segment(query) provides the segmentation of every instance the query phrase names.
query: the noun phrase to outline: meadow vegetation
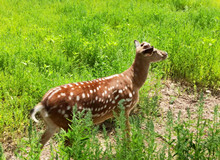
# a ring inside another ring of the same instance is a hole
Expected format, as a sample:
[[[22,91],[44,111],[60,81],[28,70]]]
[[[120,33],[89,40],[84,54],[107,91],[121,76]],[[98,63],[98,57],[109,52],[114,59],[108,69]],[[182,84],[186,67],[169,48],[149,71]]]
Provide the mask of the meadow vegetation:
[[[0,0],[1,11],[0,18],[0,142],[5,143],[8,136],[16,141],[24,136],[36,134],[29,120],[29,111],[50,88],[66,83],[89,80],[122,72],[132,64],[135,56],[134,39],[150,42],[155,47],[168,52],[169,56],[168,60],[151,65],[151,71],[156,79],[169,78],[179,81],[184,81],[194,86],[219,90],[220,85],[220,3],[216,0],[148,0],[144,1],[134,0],[110,0],[106,1],[100,0],[73,0]],[[130,148],[137,149],[133,151],[138,155],[128,152],[127,141],[120,141],[123,136],[121,123],[116,124],[115,147],[106,142],[107,150],[103,153],[98,144],[95,136],[97,129],[89,131],[88,137],[81,137],[78,145],[87,151],[91,157],[86,157],[93,160],[99,157],[106,157],[119,159],[124,156],[128,159],[142,157],[152,159],[158,158],[160,159],[167,158],[171,159],[172,156],[193,158],[195,154],[200,160],[206,155],[216,158],[220,153],[216,151],[216,146],[219,152],[219,141],[219,128],[215,127],[219,123],[219,119],[213,120],[212,125],[200,123],[202,121],[201,117],[196,120],[198,133],[194,134],[187,129],[191,123],[190,119],[183,123],[182,121],[173,122],[171,117],[167,124],[169,134],[176,132],[177,138],[175,142],[168,138],[160,152],[155,153],[156,144],[154,142],[156,135],[154,128],[153,121],[144,119],[139,116],[131,118],[133,130],[132,142]],[[144,115],[151,116],[149,110],[143,110],[142,105],[148,105],[153,108],[157,108],[158,98],[146,101],[147,91],[154,88],[147,84],[141,91],[140,108]],[[60,153],[68,150],[69,156],[80,156],[85,159],[85,156],[82,151],[74,150],[77,154],[72,152],[60,144]],[[31,138],[27,146],[32,148],[39,149],[34,142],[38,136]],[[203,125],[209,129],[207,141],[201,138],[206,134],[202,129]],[[146,130],[141,130],[139,126],[143,123],[147,124]],[[0,159],[4,151],[0,144]],[[97,150],[90,151],[91,145]],[[80,132],[88,132],[87,127]],[[215,116],[220,112],[216,108]],[[89,142],[84,139],[94,139]],[[63,155],[58,153],[54,157]],[[136,148],[137,143],[140,149]]]

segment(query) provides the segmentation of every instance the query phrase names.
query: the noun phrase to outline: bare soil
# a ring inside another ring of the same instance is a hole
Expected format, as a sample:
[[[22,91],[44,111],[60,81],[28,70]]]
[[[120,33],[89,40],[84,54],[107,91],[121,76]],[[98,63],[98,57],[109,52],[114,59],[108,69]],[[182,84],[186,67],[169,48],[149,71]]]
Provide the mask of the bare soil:
[[[190,88],[177,83],[172,82],[172,81],[167,80],[163,83],[163,87],[159,90],[161,97],[159,104],[159,112],[160,114],[156,119],[154,123],[155,127],[155,131],[161,135],[165,134],[165,125],[167,117],[167,114],[168,110],[171,110],[174,116],[174,120],[178,118],[178,114],[181,110],[181,119],[183,120],[188,118],[187,111],[188,108],[192,116],[191,117],[192,119],[196,119],[199,99],[199,94],[194,92]],[[205,91],[204,92],[204,109],[203,118],[206,119],[213,120],[214,110],[214,109],[216,105],[220,106],[220,94],[214,95],[213,96],[212,91],[208,90],[207,90]],[[4,153],[6,159],[14,160],[16,158],[14,154],[14,151],[16,147],[16,143],[13,140],[13,139],[9,137],[5,137],[3,145]],[[41,159],[44,160],[50,159],[49,154],[50,156],[50,147],[49,142],[45,147],[41,154]],[[111,138],[114,133],[114,128],[113,124],[109,121],[108,121],[104,123],[107,125],[107,130],[109,134],[110,138],[110,139],[114,144],[114,140],[115,139]],[[105,142],[104,141],[103,136],[101,133],[97,135],[99,138],[101,143]],[[53,139],[50,141],[56,150],[56,142]],[[158,138],[158,142],[163,140]]]

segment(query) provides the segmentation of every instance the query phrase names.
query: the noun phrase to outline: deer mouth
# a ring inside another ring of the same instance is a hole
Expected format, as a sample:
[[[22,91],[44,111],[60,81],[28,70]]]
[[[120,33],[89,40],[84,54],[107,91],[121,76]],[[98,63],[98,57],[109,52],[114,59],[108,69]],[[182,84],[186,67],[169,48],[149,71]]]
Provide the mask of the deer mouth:
[[[166,52],[162,52],[163,57],[161,58],[164,60],[168,57],[168,53]]]

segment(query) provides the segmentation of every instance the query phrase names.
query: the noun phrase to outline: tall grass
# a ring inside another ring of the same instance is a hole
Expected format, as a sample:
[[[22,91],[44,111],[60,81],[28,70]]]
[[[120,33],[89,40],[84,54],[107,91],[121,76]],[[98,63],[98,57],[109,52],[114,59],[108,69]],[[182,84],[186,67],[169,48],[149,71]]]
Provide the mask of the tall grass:
[[[29,111],[41,98],[46,91],[55,86],[70,82],[88,80],[121,72],[128,68],[132,64],[135,54],[133,43],[134,38],[140,41],[148,41],[157,48],[165,50],[169,53],[169,60],[152,65],[151,70],[164,77],[169,77],[205,87],[211,87],[217,89],[220,87],[220,62],[219,21],[220,9],[217,1],[189,0],[172,0],[122,1],[113,0],[107,1],[101,1],[79,0],[71,1],[65,0],[61,1],[57,0],[19,0],[7,1],[1,0],[0,26],[0,141],[5,136],[12,136],[13,139],[22,135],[28,132],[29,116]]]
[[[146,119],[139,115],[130,117],[130,120],[132,127],[130,140],[126,139],[125,125],[124,108],[120,107],[122,112],[115,120],[115,133],[112,138],[114,140],[110,140],[105,128],[102,131],[93,126],[91,119],[91,114],[77,113],[79,112],[74,111],[74,115],[70,129],[68,132],[61,132],[61,134],[57,136],[58,146],[56,154],[51,147],[51,155],[47,155],[53,159],[110,159],[214,159],[218,159],[220,155],[219,122],[219,108],[217,105],[213,114],[213,120],[211,121],[202,118],[204,105],[202,95],[201,99],[197,106],[197,119],[192,119],[189,111],[187,120],[181,120],[181,111],[176,120],[171,110],[168,111],[168,117],[163,135],[158,134],[155,130],[153,119]],[[19,158],[33,159],[39,157],[39,152],[36,141],[36,132],[32,130],[29,130],[30,135],[29,140],[23,141],[18,149]],[[66,146],[65,140],[67,139],[71,141],[70,145]],[[103,136],[97,136],[98,132]],[[30,151],[25,151],[28,147]]]

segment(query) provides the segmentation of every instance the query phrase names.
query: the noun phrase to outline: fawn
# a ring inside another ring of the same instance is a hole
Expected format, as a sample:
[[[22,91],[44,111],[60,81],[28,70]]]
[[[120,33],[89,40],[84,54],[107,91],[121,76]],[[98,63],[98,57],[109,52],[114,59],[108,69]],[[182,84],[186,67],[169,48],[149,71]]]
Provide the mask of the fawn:
[[[138,101],[139,97],[139,90],[142,86],[146,80],[148,73],[150,63],[159,61],[167,59],[167,52],[159,50],[155,48],[148,43],[144,42],[140,44],[137,40],[134,41],[136,48],[136,54],[135,59],[132,65],[127,70],[120,74],[116,74],[108,77],[96,79],[95,80],[75,83],[71,83],[59,86],[52,89],[47,92],[44,96],[41,102],[37,104],[31,112],[31,117],[35,122],[39,122],[35,117],[36,113],[39,112],[43,118],[46,124],[47,128],[41,138],[42,149],[45,144],[53,135],[60,127],[67,131],[71,122],[73,107],[77,106],[77,111],[90,110],[92,114],[92,119],[94,124],[98,124],[108,119],[113,117],[113,112],[118,113],[121,111],[118,107],[119,100],[123,100],[122,106],[124,106],[125,112],[127,132],[130,133],[129,114],[135,105]]]

